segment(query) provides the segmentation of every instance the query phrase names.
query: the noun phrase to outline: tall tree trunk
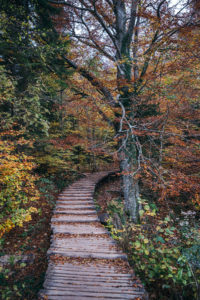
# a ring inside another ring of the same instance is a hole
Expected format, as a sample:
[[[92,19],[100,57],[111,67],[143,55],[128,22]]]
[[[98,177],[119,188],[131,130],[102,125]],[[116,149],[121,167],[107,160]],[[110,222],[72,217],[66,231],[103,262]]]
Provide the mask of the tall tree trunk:
[[[124,196],[125,203],[124,210],[126,214],[128,214],[133,222],[137,223],[139,219],[139,212],[140,208],[139,199],[139,185],[138,181],[135,177],[137,172],[138,164],[138,153],[136,147],[136,142],[134,137],[130,131],[126,137],[121,140],[120,144],[121,150],[119,154],[120,163],[120,167],[122,174],[122,185]],[[121,130],[128,130],[127,128],[128,124],[123,124],[123,114],[130,123],[132,123],[132,112],[128,113],[127,114],[126,109],[130,111],[134,109],[134,94],[129,92],[130,86],[132,86],[131,77],[131,62],[129,58],[129,49],[127,50],[121,55],[126,58],[126,63],[118,63],[118,75],[117,73],[118,81],[118,89],[120,96],[119,100],[121,104],[124,111],[121,117]]]
[[[126,147],[119,153],[120,163],[120,169],[122,173],[122,185],[124,196],[125,205],[124,206],[124,212],[128,215],[129,215],[131,220],[136,223],[138,222],[139,218],[139,212],[140,208],[139,199],[139,188],[138,179],[135,178],[135,174],[137,170],[137,153],[136,148],[132,137]]]

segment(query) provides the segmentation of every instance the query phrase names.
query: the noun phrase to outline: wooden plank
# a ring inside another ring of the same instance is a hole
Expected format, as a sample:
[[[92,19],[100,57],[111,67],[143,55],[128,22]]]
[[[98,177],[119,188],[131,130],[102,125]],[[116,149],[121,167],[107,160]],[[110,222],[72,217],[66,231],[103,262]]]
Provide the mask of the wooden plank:
[[[107,276],[100,276],[95,274],[93,275],[91,274],[87,276],[84,276],[84,274],[81,276],[77,276],[77,274],[71,274],[59,272],[53,272],[49,274],[46,279],[55,279],[55,278],[73,281],[78,282],[84,282],[88,284],[93,284],[93,283],[97,284],[108,283],[116,285],[121,284],[127,284],[130,286],[134,285],[133,284],[131,278],[133,277],[124,277],[111,275]]]
[[[57,238],[53,240],[52,245],[57,246],[64,246],[68,247],[69,245],[75,247],[79,247],[79,245],[92,245],[99,247],[102,245],[109,247],[110,250],[112,246],[114,248],[116,245],[116,243],[108,238],[100,237],[98,238],[94,236],[88,237],[82,237],[80,236],[75,238],[74,237],[62,238]]]
[[[84,281],[87,281],[92,284],[93,280],[98,282],[105,281],[111,283],[126,283],[130,284],[130,282],[133,282],[131,274],[114,274],[110,273],[106,274],[98,273],[78,273],[78,276],[76,271],[76,273],[75,273],[65,270],[55,270],[50,272],[49,273],[47,277],[48,278],[52,278],[53,276],[54,280],[56,277],[60,278],[62,277],[66,279],[75,280],[78,278],[79,278]]]
[[[69,270],[77,272],[94,272],[94,271],[106,274],[109,272],[111,272],[117,276],[126,274],[130,275],[130,273],[127,273],[128,271],[126,270],[126,273],[124,273],[122,273],[122,269],[117,266],[115,266],[114,262],[112,263],[106,264],[106,262],[103,264],[102,262],[98,262],[94,261],[95,262],[90,262],[90,264],[80,264],[80,262],[76,263],[65,262],[59,263],[60,262],[56,263],[50,262],[48,268],[51,270]],[[131,271],[131,275],[132,273],[133,275],[133,271]]]
[[[83,215],[76,216],[70,215],[66,215],[58,216],[54,215],[54,217],[52,217],[51,221],[54,222],[64,221],[67,222],[87,222],[85,221],[90,222],[90,221],[97,222],[99,220],[97,216]]]
[[[80,296],[73,295],[73,299],[70,297],[72,296],[61,296],[60,294],[59,299],[59,300],[88,300],[95,299],[93,300],[100,299],[98,300],[107,299],[114,299],[109,297],[103,297],[96,295],[94,299],[94,297],[82,296],[78,295]],[[53,295],[48,295],[48,300],[58,300],[58,297]],[[140,300],[144,299],[137,296],[133,296],[133,297],[129,299],[135,299],[139,300],[140,298]],[[45,295],[44,294],[42,298],[42,294],[41,297],[40,296],[39,300],[41,299],[45,299],[46,300]],[[121,300],[123,300],[122,298]]]
[[[81,263],[80,265],[80,262],[77,266],[76,264],[76,268],[71,267],[65,264],[65,263],[58,265],[57,264],[53,266],[52,267],[51,262],[48,267],[48,272],[60,272],[68,274],[77,274],[78,271],[82,276],[82,274],[88,276],[92,276],[94,275],[102,277],[102,276],[107,277],[108,275],[108,277],[112,276],[112,278],[116,277],[117,278],[119,277],[132,278],[133,274],[134,273],[123,273],[120,271],[113,268],[107,269],[109,268],[104,268],[101,266],[96,268],[94,267],[91,268],[90,264],[86,264],[88,265],[83,268]]]
[[[104,234],[108,232],[103,228],[99,227],[92,226],[94,225],[87,224],[85,223],[76,225],[76,222],[75,225],[69,224],[67,224],[67,226],[62,224],[58,225],[51,224],[51,226],[53,230],[54,234],[59,233],[76,234]]]
[[[89,252],[83,251],[71,252],[69,249],[68,251],[64,249],[58,248],[50,248],[47,252],[48,255],[62,255],[63,257],[78,258],[85,258],[104,259],[108,259],[106,260],[112,259],[110,260],[116,259],[120,259],[127,260],[127,256],[123,254],[115,253],[103,252]]]
[[[71,208],[75,209],[84,208],[91,208],[95,210],[95,208],[94,204],[80,203],[81,204],[77,203],[78,204],[74,203],[73,204],[65,202],[60,203],[62,202],[59,203],[58,201],[58,205],[57,203],[56,208],[61,207]]]
[[[86,206],[78,206],[80,207],[76,206],[77,207],[70,206],[72,207],[68,206],[65,206],[61,204],[59,205],[57,205],[55,209],[57,210],[58,209],[63,209],[69,211],[69,212],[74,211],[81,211],[79,210],[83,211],[87,211],[89,210],[96,213],[96,211],[94,207],[92,206],[93,207],[89,206],[85,207]]]
[[[122,300],[129,299],[134,299],[143,294],[141,293],[133,292],[132,294],[124,293],[122,293],[118,294],[113,291],[114,292],[106,292],[106,290],[101,292],[100,291],[94,292],[87,291],[87,287],[85,287],[84,291],[73,290],[69,291],[68,289],[64,289],[60,287],[55,289],[49,286],[47,290],[45,290],[45,294],[48,296],[50,295],[59,297],[60,300],[60,296],[72,296],[70,297],[76,296],[80,296],[93,297],[94,300],[96,296],[97,297],[101,297],[103,298],[108,297],[111,299],[118,299]],[[72,297],[71,300],[73,299]]]
[[[73,215],[79,216],[80,215],[97,215],[96,211],[93,210],[91,213],[91,210],[77,210],[75,209],[71,212],[72,211],[68,212],[67,208],[60,208],[63,210],[58,209],[54,209],[54,213],[55,215],[58,214]]]
[[[125,288],[130,288],[130,282],[114,282],[98,281],[100,282],[94,281],[91,282],[87,281],[87,282],[83,280],[79,279],[78,282],[74,280],[66,279],[58,276],[56,280],[53,280],[53,285],[59,285],[57,284],[65,285],[65,287],[69,286],[73,286],[77,288],[80,287],[85,287],[87,284],[87,288],[89,286],[94,287],[95,290],[97,286],[107,290],[107,288],[118,288],[116,289]],[[47,279],[44,284],[44,288],[47,288],[52,285],[52,281]],[[134,289],[135,291],[135,288]]]
[[[78,200],[71,200],[73,201],[69,200],[71,201],[65,200],[59,200],[58,199],[57,204],[61,204],[74,205],[74,204],[79,205],[94,205],[94,202],[93,201],[85,200],[84,201]]]
[[[143,291],[137,291],[129,286],[121,286],[123,287],[117,286],[118,287],[113,286],[95,285],[88,285],[88,284],[84,286],[83,284],[81,285],[74,282],[69,282],[68,286],[65,281],[61,282],[55,282],[53,279],[52,281],[46,282],[44,286],[44,287],[49,288],[47,287],[56,288],[60,288],[63,290],[72,291],[77,290],[80,292],[85,292],[87,285],[87,292],[98,293],[114,293],[120,295],[121,295],[124,293],[130,295],[139,295],[143,294]],[[105,288],[106,286],[106,290]]]

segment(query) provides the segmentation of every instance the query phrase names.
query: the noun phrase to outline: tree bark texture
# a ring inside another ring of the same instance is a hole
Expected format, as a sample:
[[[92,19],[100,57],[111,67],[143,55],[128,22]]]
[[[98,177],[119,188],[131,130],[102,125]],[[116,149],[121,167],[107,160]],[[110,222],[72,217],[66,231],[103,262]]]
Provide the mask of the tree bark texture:
[[[120,168],[122,176],[122,184],[125,204],[124,207],[124,213],[129,216],[132,221],[136,223],[138,222],[139,216],[140,205],[139,202],[139,185],[138,181],[135,177],[134,175],[137,171],[137,151],[134,142],[130,137],[128,142],[126,142],[126,147],[125,147],[121,150],[119,154],[120,164]]]

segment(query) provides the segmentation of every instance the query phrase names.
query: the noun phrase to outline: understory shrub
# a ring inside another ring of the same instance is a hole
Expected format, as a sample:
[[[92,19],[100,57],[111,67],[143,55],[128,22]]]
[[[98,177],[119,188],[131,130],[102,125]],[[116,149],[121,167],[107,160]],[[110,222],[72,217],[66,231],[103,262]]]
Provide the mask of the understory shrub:
[[[19,154],[16,150],[17,146],[22,145],[27,143],[23,138],[16,140],[6,140],[6,133],[1,133],[0,148],[0,237],[2,237],[5,233],[10,231],[13,228],[17,226],[23,226],[23,223],[31,220],[31,214],[37,212],[37,210],[34,206],[34,201],[37,201],[39,198],[39,192],[35,184],[36,176],[32,172],[35,166],[30,156],[26,156],[23,152]],[[9,135],[15,136],[16,138],[17,133],[15,132],[9,131]]]
[[[141,200],[142,209],[140,212],[140,224],[129,223],[128,220],[121,230],[116,229],[111,223],[108,226],[111,231],[112,236],[119,241],[123,248],[127,250],[131,264],[134,266],[134,269],[146,286],[148,290],[156,294],[156,299],[200,299],[200,227],[196,224],[192,224],[181,222],[176,223],[170,215],[161,216],[154,203],[149,205],[146,201]],[[116,201],[114,209],[114,200],[108,210],[112,205],[112,210],[111,214],[119,208],[119,201]],[[118,215],[121,216],[121,208]],[[112,222],[112,217],[109,221]]]

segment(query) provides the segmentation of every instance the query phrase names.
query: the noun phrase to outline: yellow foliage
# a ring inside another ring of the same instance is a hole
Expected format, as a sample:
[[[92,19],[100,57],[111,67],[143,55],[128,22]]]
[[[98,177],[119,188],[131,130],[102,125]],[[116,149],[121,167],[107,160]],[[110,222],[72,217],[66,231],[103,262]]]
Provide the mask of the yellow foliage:
[[[39,199],[39,193],[35,185],[36,176],[34,176],[31,172],[35,166],[31,160],[31,158],[22,153],[18,154],[16,150],[16,146],[25,142],[23,141],[14,139],[13,141],[6,139],[6,135],[1,134],[2,138],[0,141],[0,224],[0,237],[1,237],[12,229],[17,226],[23,226],[23,222],[27,222],[31,220],[31,214],[37,212],[37,209],[31,206],[30,207],[30,203]]]

